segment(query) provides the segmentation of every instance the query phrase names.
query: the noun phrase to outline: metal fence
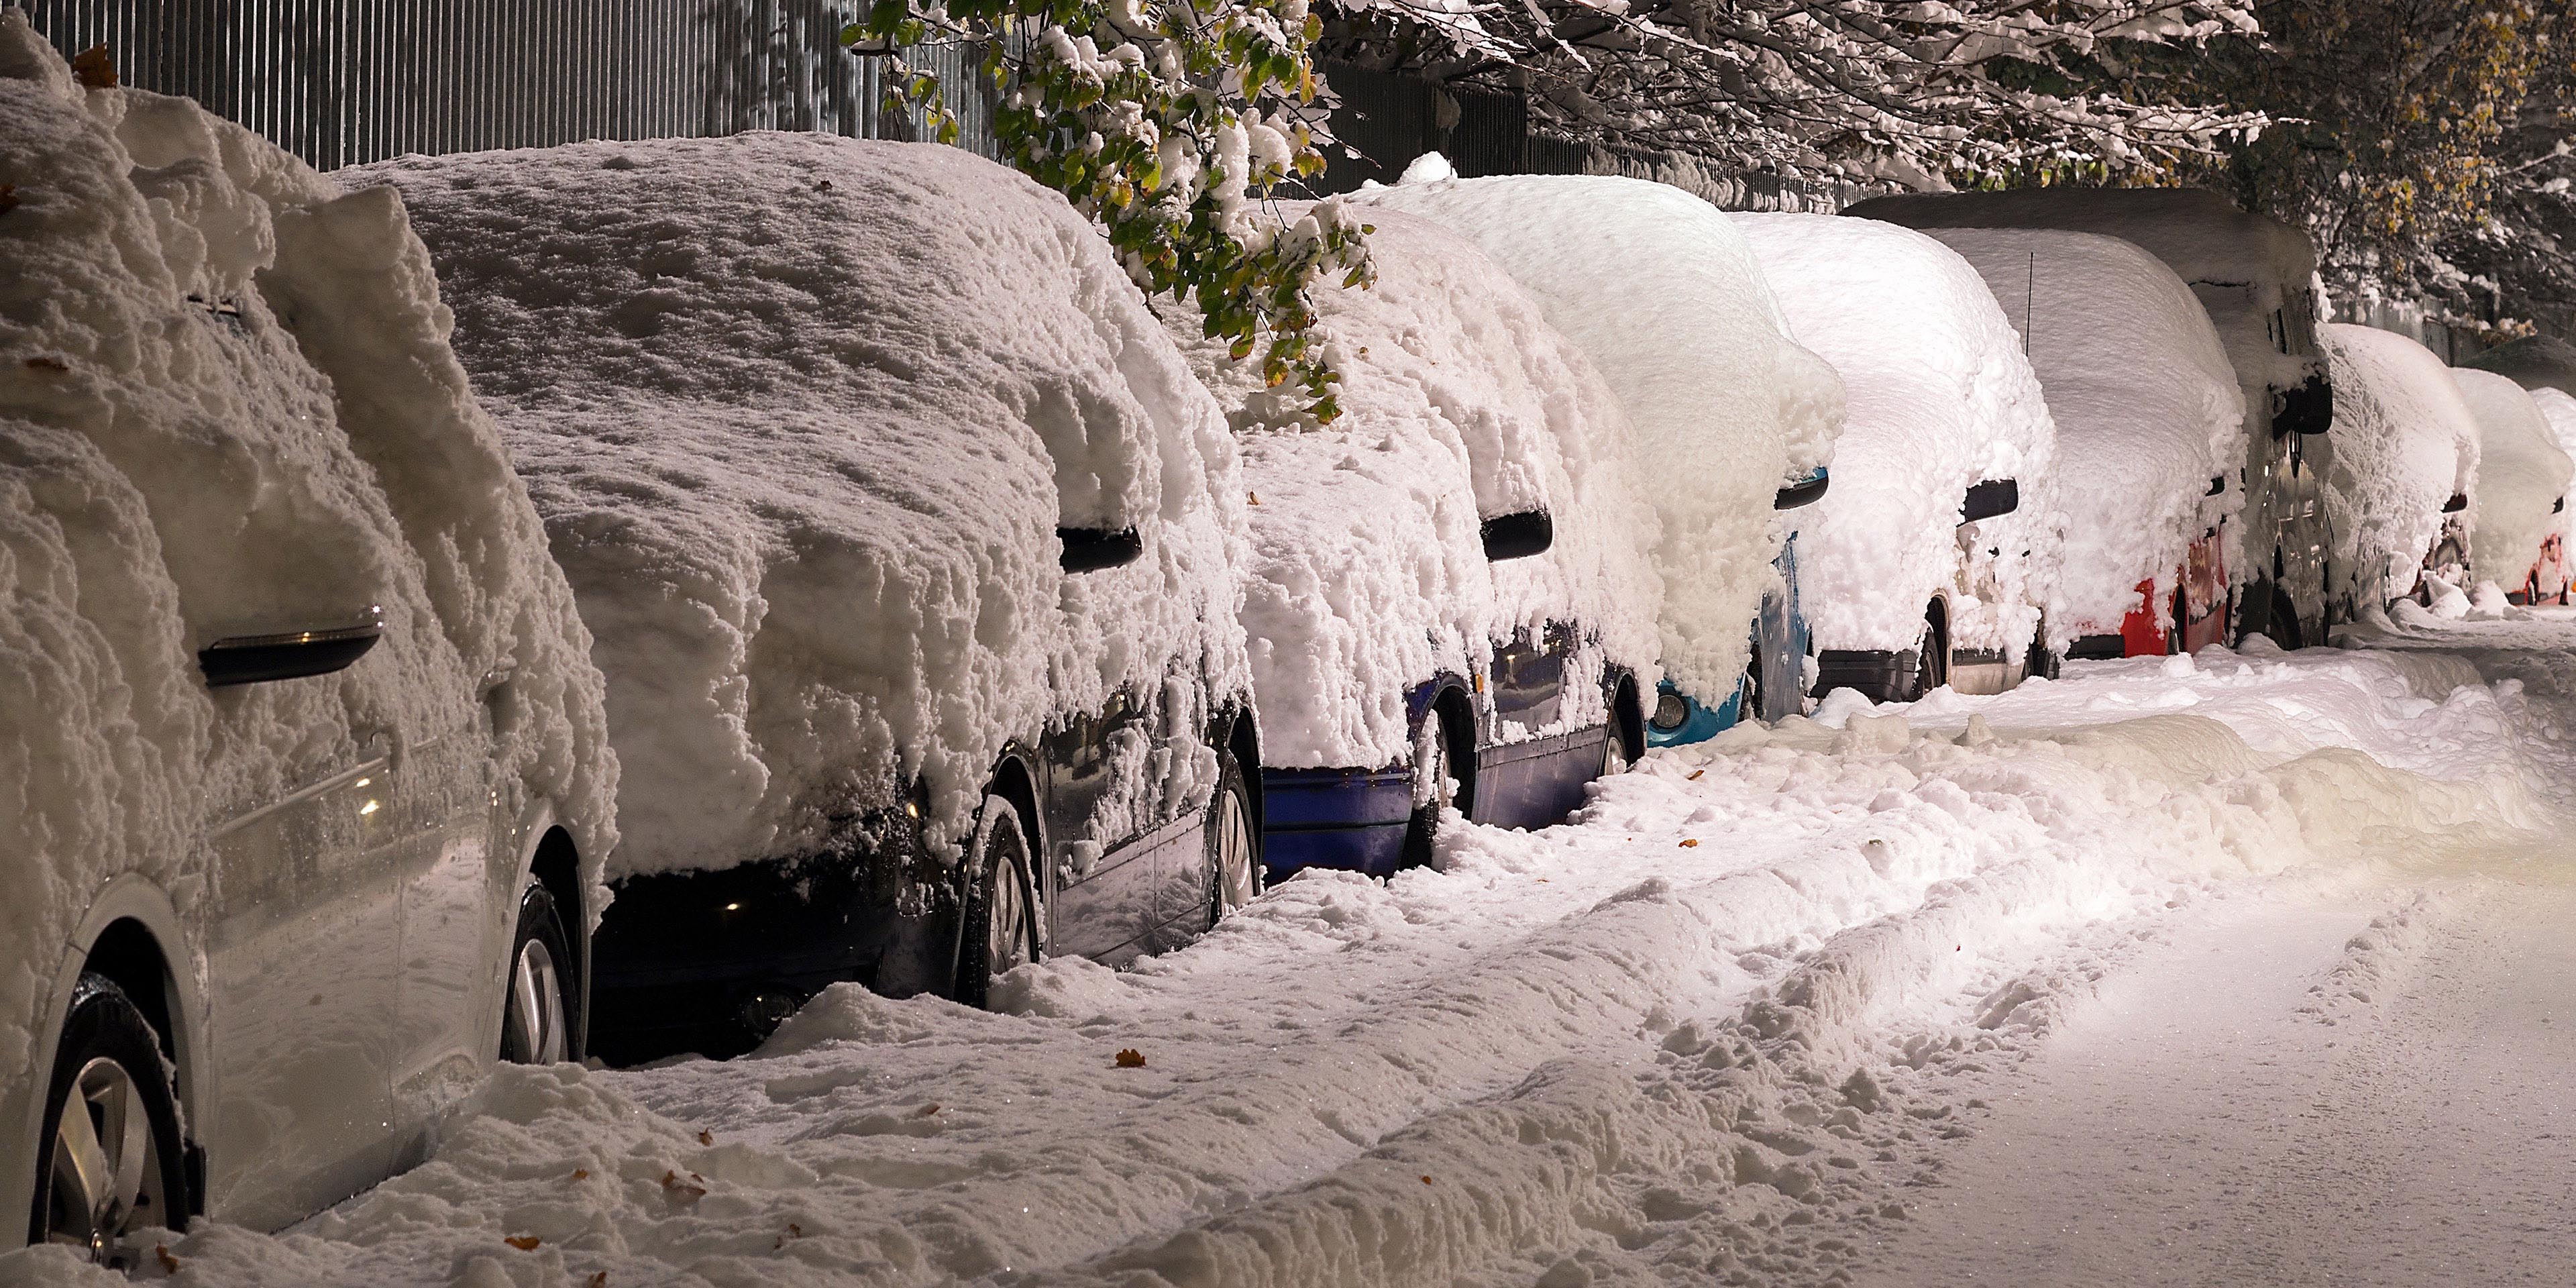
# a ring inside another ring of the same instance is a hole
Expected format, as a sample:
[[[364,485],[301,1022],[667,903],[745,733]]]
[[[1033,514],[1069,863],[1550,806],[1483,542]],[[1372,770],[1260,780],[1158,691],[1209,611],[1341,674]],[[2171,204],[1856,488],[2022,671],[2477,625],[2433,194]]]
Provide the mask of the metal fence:
[[[398,155],[554,145],[583,140],[709,135],[772,127],[901,140],[918,137],[918,122],[883,110],[885,60],[850,56],[836,45],[847,10],[828,0],[22,0],[37,30],[68,56],[104,42],[125,84],[186,97],[273,140],[321,170]],[[990,103],[977,83],[971,50],[948,47],[906,51],[913,64],[939,76],[943,100],[961,119],[960,145],[993,156]]]

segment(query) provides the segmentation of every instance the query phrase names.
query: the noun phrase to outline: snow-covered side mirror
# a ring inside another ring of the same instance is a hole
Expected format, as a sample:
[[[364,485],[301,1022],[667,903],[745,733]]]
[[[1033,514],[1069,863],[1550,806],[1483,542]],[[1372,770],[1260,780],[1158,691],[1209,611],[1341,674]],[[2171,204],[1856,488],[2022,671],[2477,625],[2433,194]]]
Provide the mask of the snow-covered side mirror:
[[[2468,507],[2468,497],[2463,493],[2455,493],[2444,503],[2441,509],[2441,513],[2446,514],[2460,513]]]
[[[1094,528],[1074,528],[1058,527],[1057,534],[1062,546],[1059,565],[1066,573],[1079,573],[1118,567],[1132,562],[1142,554],[1142,541],[1138,530],[1132,527],[1114,530]]]
[[[2209,485],[2205,493],[2206,496],[2214,497],[2222,495],[2225,489],[2224,475],[2213,475],[2210,480]]]
[[[1499,515],[1483,521],[1481,531],[1483,545],[1488,561],[1500,561],[1528,557],[1544,553],[1552,547],[1553,529],[1551,515],[1542,509]]]
[[[2017,479],[1979,481],[1968,489],[1962,504],[1960,524],[1970,523],[2011,513],[2017,509],[2019,500]]]
[[[1775,491],[1774,511],[1783,511],[1803,507],[1821,500],[1827,493],[1830,481],[1828,471],[1820,468],[1798,482]]]
[[[2331,430],[2333,417],[2333,392],[2329,379],[2322,371],[2312,373],[2297,387],[2272,392],[2273,430],[2275,434],[2322,434]]]
[[[371,608],[364,620],[351,626],[219,639],[198,652],[200,666],[209,687],[222,687],[330,674],[347,668],[372,649],[382,635],[381,609]]]

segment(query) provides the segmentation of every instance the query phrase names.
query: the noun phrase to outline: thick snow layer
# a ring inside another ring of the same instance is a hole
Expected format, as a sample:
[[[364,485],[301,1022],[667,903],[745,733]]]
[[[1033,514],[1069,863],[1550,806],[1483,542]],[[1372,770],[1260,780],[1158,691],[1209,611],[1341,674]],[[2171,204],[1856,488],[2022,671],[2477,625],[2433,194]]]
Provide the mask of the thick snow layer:
[[[1602,659],[1628,667],[1651,692],[1661,580],[1646,559],[1658,529],[1634,482],[1629,422],[1584,353],[1550,328],[1532,299],[1468,241],[1424,219],[1391,211],[1371,214],[1375,287],[1322,291],[1317,332],[1339,377],[1341,417],[1328,426],[1283,423],[1256,370],[1227,363],[1221,345],[1200,338],[1196,318],[1176,315],[1172,327],[1232,415],[1241,442],[1254,548],[1244,616],[1268,764],[1297,767],[1375,767],[1410,762],[1406,693],[1443,671],[1463,677],[1483,672],[1495,646],[1554,622],[1581,625],[1586,635],[1575,674],[1596,674]],[[1489,564],[1482,553],[1480,520],[1537,508],[1552,514],[1555,545],[1544,555]],[[1558,725],[1504,731],[1531,736],[1603,720],[1599,690],[1570,682]]]
[[[2333,563],[2352,570],[2355,590],[2365,604],[2409,594],[2443,527],[2442,508],[2453,494],[2471,491],[2476,473],[2481,428],[2448,370],[2428,349],[2406,336],[2337,322],[2321,328],[2321,339],[2331,364],[2335,406],[2333,463],[2326,480],[2326,501],[2338,545]]]
[[[1057,196],[996,165],[951,148],[760,132],[723,140],[679,140],[397,160],[346,175],[401,188],[459,315],[458,350],[517,453],[608,673],[611,731],[625,764],[623,873],[719,866],[811,849],[839,819],[892,800],[901,779],[927,778],[933,844],[955,847],[1006,740],[1036,738],[1070,711],[1098,708],[1112,691],[1229,700],[1247,689],[1236,609],[1243,489],[1223,421],[1094,231]],[[1129,566],[1071,576],[1058,571],[1058,526],[1138,530],[1146,553]],[[1205,709],[1166,710],[1164,734],[1185,764],[1204,760]]]
[[[1920,227],[2053,227],[2112,236],[2137,244],[2172,267],[2200,296],[2249,395],[2262,389],[2285,390],[2297,387],[2312,371],[2315,358],[2302,353],[2282,354],[2272,319],[2276,311],[2305,309],[2290,297],[2309,288],[2316,272],[2315,252],[2306,235],[2280,221],[2240,210],[2223,195],[2203,189],[2094,189],[2050,187],[1960,194],[1887,196],[1859,203],[1845,213]]]
[[[1822,215],[1740,214],[1734,217],[1747,234],[1795,336],[1840,371],[1848,412],[1825,499],[1796,513],[1802,604],[1819,649],[1903,650],[1915,646],[1932,598],[1948,593],[1954,646],[2006,650],[2017,659],[2036,635],[2046,562],[2053,561],[2064,517],[2050,491],[2055,439],[2044,394],[2012,326],[1973,266],[1938,241],[1892,224]],[[1976,482],[2017,479],[2021,509],[1966,532],[1958,523],[1965,491]]]
[[[2524,584],[2540,556],[2543,542],[2563,527],[2563,517],[2552,509],[2566,496],[2576,464],[2560,446],[2536,400],[2508,376],[2462,367],[2451,372],[2482,433],[2468,517],[2472,577],[2516,589]]]
[[[2098,235],[2045,230],[1927,229],[1974,265],[2024,340],[2057,432],[2053,488],[2067,520],[2062,559],[2048,602],[2052,624],[2069,636],[2116,632],[2138,599],[2137,584],[2153,580],[2158,611],[2169,602],[2190,545],[2242,509],[2243,492],[2235,479],[2245,455],[2243,396],[2218,336],[2193,291],[2164,263],[2128,241]],[[2221,496],[2208,496],[2213,477],[2226,480]],[[2241,557],[2229,548],[2229,567]]]
[[[2526,386],[2549,429],[2552,443],[2576,462],[2576,398],[2554,386]],[[2549,530],[2561,536],[2562,549],[2576,550],[2576,503],[2559,509]],[[2576,495],[2576,479],[2571,479],[2571,495]]]
[[[1591,176],[1519,176],[1403,184],[1364,191],[1356,201],[1427,217],[1469,238],[1528,291],[1556,330],[1584,351],[1617,397],[1635,431],[1639,473],[1659,481],[1645,493],[1662,520],[1653,560],[1663,579],[1662,660],[1666,673],[1683,691],[1714,707],[1735,692],[1749,660],[1747,629],[1777,575],[1770,566],[1785,532],[1771,508],[1775,490],[1828,464],[1841,421],[1841,381],[1823,360],[1794,343],[1744,235],[1727,215],[1676,187],[1634,179]]]
[[[131,90],[84,90],[15,9],[0,15],[0,184],[15,191],[0,219],[0,700],[0,1049],[0,1067],[28,1068],[35,1008],[88,901],[112,875],[135,871],[172,895],[182,919],[200,925],[214,908],[205,829],[378,754],[480,731],[488,706],[501,804],[549,801],[573,833],[593,887],[616,836],[601,680],[587,659],[589,640],[495,429],[469,397],[425,254],[389,193],[345,194],[282,151],[185,101]],[[208,691],[194,653],[217,638],[349,625],[380,607],[384,638],[360,663],[329,677]]]
[[[1300,1284],[1844,1282],[1879,1246],[1922,1230],[1945,1160],[1971,1147],[1993,1089],[2091,1007],[2105,975],[2203,910],[2360,883],[2398,863],[2542,821],[2531,785],[2564,772],[2554,708],[2439,654],[2211,651],[2193,657],[2071,666],[2066,681],[1731,733],[1602,782],[1580,823],[1527,836],[1461,824],[1444,830],[1448,871],[1412,870],[1387,883],[1316,871],[1284,884],[1185,950],[1120,973],[1077,959],[1028,967],[1000,982],[1001,1015],[838,987],[819,997],[751,1058],[618,1073],[507,1068],[420,1168],[275,1238],[214,1225],[165,1244],[183,1272],[206,1284],[688,1283],[905,1285],[957,1282]],[[2365,990],[2408,950],[2408,927],[2387,920],[2341,981]],[[57,1254],[20,1254],[1,1268],[64,1266]]]

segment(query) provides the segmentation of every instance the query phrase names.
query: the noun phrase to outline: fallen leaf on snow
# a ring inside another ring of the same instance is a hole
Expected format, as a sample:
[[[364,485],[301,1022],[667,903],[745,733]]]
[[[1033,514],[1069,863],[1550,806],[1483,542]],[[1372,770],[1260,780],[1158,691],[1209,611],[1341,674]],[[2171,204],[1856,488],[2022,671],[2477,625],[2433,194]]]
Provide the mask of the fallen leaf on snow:
[[[590,1174],[586,1168],[576,1168],[571,1175],[571,1179],[575,1181],[585,1180]]]
[[[541,1237],[533,1235],[523,1235],[505,1238],[504,1242],[513,1247],[522,1251],[533,1251],[541,1245]]]
[[[1115,1065],[1119,1068],[1141,1068],[1146,1066],[1146,1060],[1140,1051],[1131,1048],[1119,1050],[1115,1058]]]
[[[93,89],[116,88],[119,83],[111,52],[106,42],[99,42],[70,59],[70,66],[82,87]]]
[[[1686,781],[1695,781],[1703,777],[1706,772],[1705,768],[1694,771],[1686,777]]]
[[[714,1139],[710,1131],[702,1129],[697,1133],[698,1139],[702,1146],[713,1146]]]
[[[608,1281],[608,1275],[605,1269],[594,1273],[587,1282],[587,1288],[606,1288]]]
[[[170,1253],[166,1245],[156,1244],[154,1254],[165,1275],[176,1274],[181,1266],[180,1260]]]
[[[926,1118],[941,1113],[942,1107],[939,1103],[933,1102],[924,1105],[914,1113],[916,1117]]]
[[[1433,1184],[1433,1178],[1429,1175],[1424,1175],[1420,1177],[1421,1182],[1427,1186]]]
[[[27,368],[65,372],[69,370],[68,364],[63,359],[41,355],[25,359],[24,364]]]
[[[673,1200],[682,1204],[693,1204],[708,1192],[703,1184],[681,1180],[675,1171],[667,1170],[660,1183]],[[695,1173],[690,1173],[691,1178],[695,1181],[704,1181]]]
[[[1698,846],[1700,842],[1695,838],[1685,838],[1679,842],[1680,847],[1685,848],[1694,848]]]

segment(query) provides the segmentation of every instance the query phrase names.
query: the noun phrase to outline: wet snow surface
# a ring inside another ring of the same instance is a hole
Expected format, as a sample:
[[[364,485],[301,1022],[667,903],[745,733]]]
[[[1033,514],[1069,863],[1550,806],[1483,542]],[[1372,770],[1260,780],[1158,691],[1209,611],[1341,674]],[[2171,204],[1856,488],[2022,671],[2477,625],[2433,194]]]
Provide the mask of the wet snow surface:
[[[217,1226],[167,1245],[194,1283],[889,1284],[2333,1283],[2501,1282],[2576,1262],[2576,1121],[2564,1085],[2576,1043],[2576,887],[2559,834],[2572,801],[2576,623],[2563,609],[2436,626],[2409,607],[2355,649],[2088,663],[1994,699],[1937,694],[1907,710],[1828,702],[1817,718],[1657,754],[1600,788],[1581,822],[1531,835],[1452,825],[1448,872],[1409,871],[1388,885],[1321,873],[1285,883],[1192,948],[1120,974],[1075,961],[1025,968],[997,990],[1013,1014],[827,992],[754,1057],[635,1071],[505,1070],[426,1165],[277,1237]]]

